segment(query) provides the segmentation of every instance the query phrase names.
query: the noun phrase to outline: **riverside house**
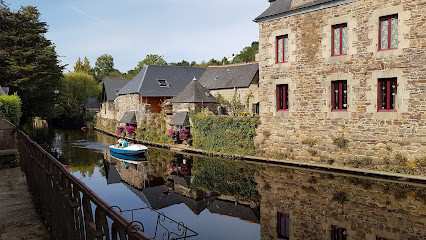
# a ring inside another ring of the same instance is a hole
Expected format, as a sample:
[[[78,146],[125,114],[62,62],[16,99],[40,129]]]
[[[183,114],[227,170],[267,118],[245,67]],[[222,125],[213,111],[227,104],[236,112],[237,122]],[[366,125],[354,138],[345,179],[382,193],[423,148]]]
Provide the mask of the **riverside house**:
[[[423,0],[269,0],[270,6],[253,21],[259,23],[259,95],[261,123],[255,141],[258,149],[272,154],[278,152],[294,159],[305,159],[347,162],[354,159],[368,158],[373,164],[388,162],[395,163],[399,160],[424,158],[426,151],[426,64],[425,46],[426,37],[424,33],[426,4]],[[295,147],[299,151],[292,151]]]
[[[127,119],[131,119],[130,115],[134,114],[137,122],[146,114],[155,113],[160,113],[163,109],[162,105],[164,104],[166,100],[178,95],[193,78],[200,78],[206,69],[202,68],[172,66],[145,65],[141,71],[129,82],[121,89],[118,92],[118,96],[115,100],[115,106],[118,111],[116,120],[125,123],[127,122],[120,121],[125,115]]]
[[[116,113],[119,111],[115,108],[114,101],[118,95],[118,91],[126,85],[130,80],[120,79],[104,79],[103,82],[102,92],[101,99],[101,110],[99,116],[102,118],[111,119],[115,119],[116,117]]]
[[[221,95],[223,99],[229,102],[233,102],[233,99],[240,102],[246,106],[246,110],[251,113],[258,113],[259,105],[258,93],[259,73],[259,65],[256,61],[251,63],[247,63],[217,66],[209,66],[199,80],[200,83],[208,89],[215,96]]]

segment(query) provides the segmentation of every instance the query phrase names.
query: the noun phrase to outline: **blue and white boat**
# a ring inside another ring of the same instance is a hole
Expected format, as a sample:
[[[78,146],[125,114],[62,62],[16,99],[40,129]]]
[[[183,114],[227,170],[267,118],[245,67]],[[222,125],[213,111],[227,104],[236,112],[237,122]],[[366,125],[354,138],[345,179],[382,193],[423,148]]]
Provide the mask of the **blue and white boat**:
[[[144,153],[149,149],[145,146],[140,144],[129,144],[127,147],[123,148],[122,148],[117,145],[113,145],[109,146],[110,151],[116,153],[126,155],[135,155]]]
[[[113,152],[110,152],[111,157],[116,158],[114,159],[120,160],[124,162],[127,162],[137,164],[141,162],[146,162],[147,160],[146,156],[144,154],[134,155],[125,155]]]

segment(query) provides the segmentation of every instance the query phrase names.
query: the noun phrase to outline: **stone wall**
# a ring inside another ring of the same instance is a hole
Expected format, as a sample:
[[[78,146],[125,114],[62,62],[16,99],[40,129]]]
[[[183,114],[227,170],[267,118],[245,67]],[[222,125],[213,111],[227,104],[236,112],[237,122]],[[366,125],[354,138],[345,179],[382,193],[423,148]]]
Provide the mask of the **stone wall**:
[[[258,129],[258,135],[255,140],[259,150],[271,155],[278,151],[287,152],[283,155],[296,159],[345,161],[356,156],[360,157],[367,156],[373,157],[373,163],[379,163],[383,157],[400,153],[411,159],[426,157],[426,63],[426,38],[420,29],[425,29],[425,3],[420,0],[363,0],[321,10],[260,23],[259,28],[260,87],[259,89],[261,124]],[[378,51],[379,17],[398,14],[398,48],[393,50]],[[378,78],[397,77],[396,111],[381,112],[377,110]],[[331,56],[331,25],[346,23],[348,30],[348,54],[341,56]],[[331,83],[335,80],[347,80],[348,88],[348,111],[331,111]],[[289,111],[276,111],[276,88],[277,84],[289,84]],[[289,62],[276,64],[276,36],[288,35]],[[338,150],[331,139],[342,134],[350,141],[346,150]],[[317,142],[311,147],[301,142]]]
[[[347,176],[270,166],[259,167],[260,171],[256,175],[257,188],[261,196],[260,210],[261,214],[261,239],[277,239],[277,212],[287,213],[290,218],[290,239],[330,240],[330,225],[346,228],[347,232],[347,239],[356,240],[375,240],[377,236],[393,239],[406,240],[424,239],[425,235],[424,208],[425,200],[422,186],[408,185],[384,181],[379,181],[351,176]]]
[[[97,115],[98,117],[110,119],[116,119],[116,116],[118,112],[118,109],[116,109],[114,103],[112,102],[103,102],[101,106],[101,110]]]
[[[259,91],[257,81],[256,79],[248,88],[223,89],[210,90],[211,94],[216,97],[220,94],[227,101],[231,103],[235,95],[237,101],[238,101],[245,105],[248,112],[252,113],[252,104],[258,103],[259,101]],[[247,107],[247,99],[249,100],[248,105]],[[252,95],[252,97],[248,98],[249,95]]]
[[[1,138],[0,145],[0,150],[6,150],[17,149],[16,134],[17,127],[5,119],[0,118],[0,140]]]
[[[202,103],[204,104],[198,103],[173,103],[173,112],[175,113],[178,111],[193,111],[197,113],[201,112],[201,108],[207,108],[209,112],[210,111],[214,113],[216,116],[218,113],[218,103]]]

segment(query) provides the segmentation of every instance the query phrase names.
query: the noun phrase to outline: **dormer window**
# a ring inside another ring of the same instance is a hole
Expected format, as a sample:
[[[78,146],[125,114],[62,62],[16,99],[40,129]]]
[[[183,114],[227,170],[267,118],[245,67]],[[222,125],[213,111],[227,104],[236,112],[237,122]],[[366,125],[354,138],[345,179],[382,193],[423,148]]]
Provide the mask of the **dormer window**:
[[[115,92],[115,93],[117,96],[120,89],[116,89]]]
[[[162,87],[168,87],[171,85],[164,79],[157,79],[157,81],[161,88]]]

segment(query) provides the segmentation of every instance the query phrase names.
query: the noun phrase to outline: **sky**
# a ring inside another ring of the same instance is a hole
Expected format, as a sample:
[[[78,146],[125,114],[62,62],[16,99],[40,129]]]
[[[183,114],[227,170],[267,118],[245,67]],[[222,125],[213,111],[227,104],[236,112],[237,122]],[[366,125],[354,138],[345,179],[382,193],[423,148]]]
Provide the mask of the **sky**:
[[[48,24],[48,32],[45,36],[53,42],[62,65],[68,65],[65,72],[73,70],[73,66],[79,57],[87,57],[93,68],[97,58],[103,54],[110,54],[114,59],[114,67],[122,72],[135,68],[138,62],[144,59],[147,54],[161,54],[167,62],[194,61],[198,63],[204,60],[208,61],[213,58],[220,60],[225,56],[230,57],[234,54],[238,54],[243,48],[258,40],[258,24],[252,21],[270,5],[267,0],[171,0],[4,0],[12,10],[18,10],[22,6],[32,5],[37,7],[41,14],[41,20]]]

